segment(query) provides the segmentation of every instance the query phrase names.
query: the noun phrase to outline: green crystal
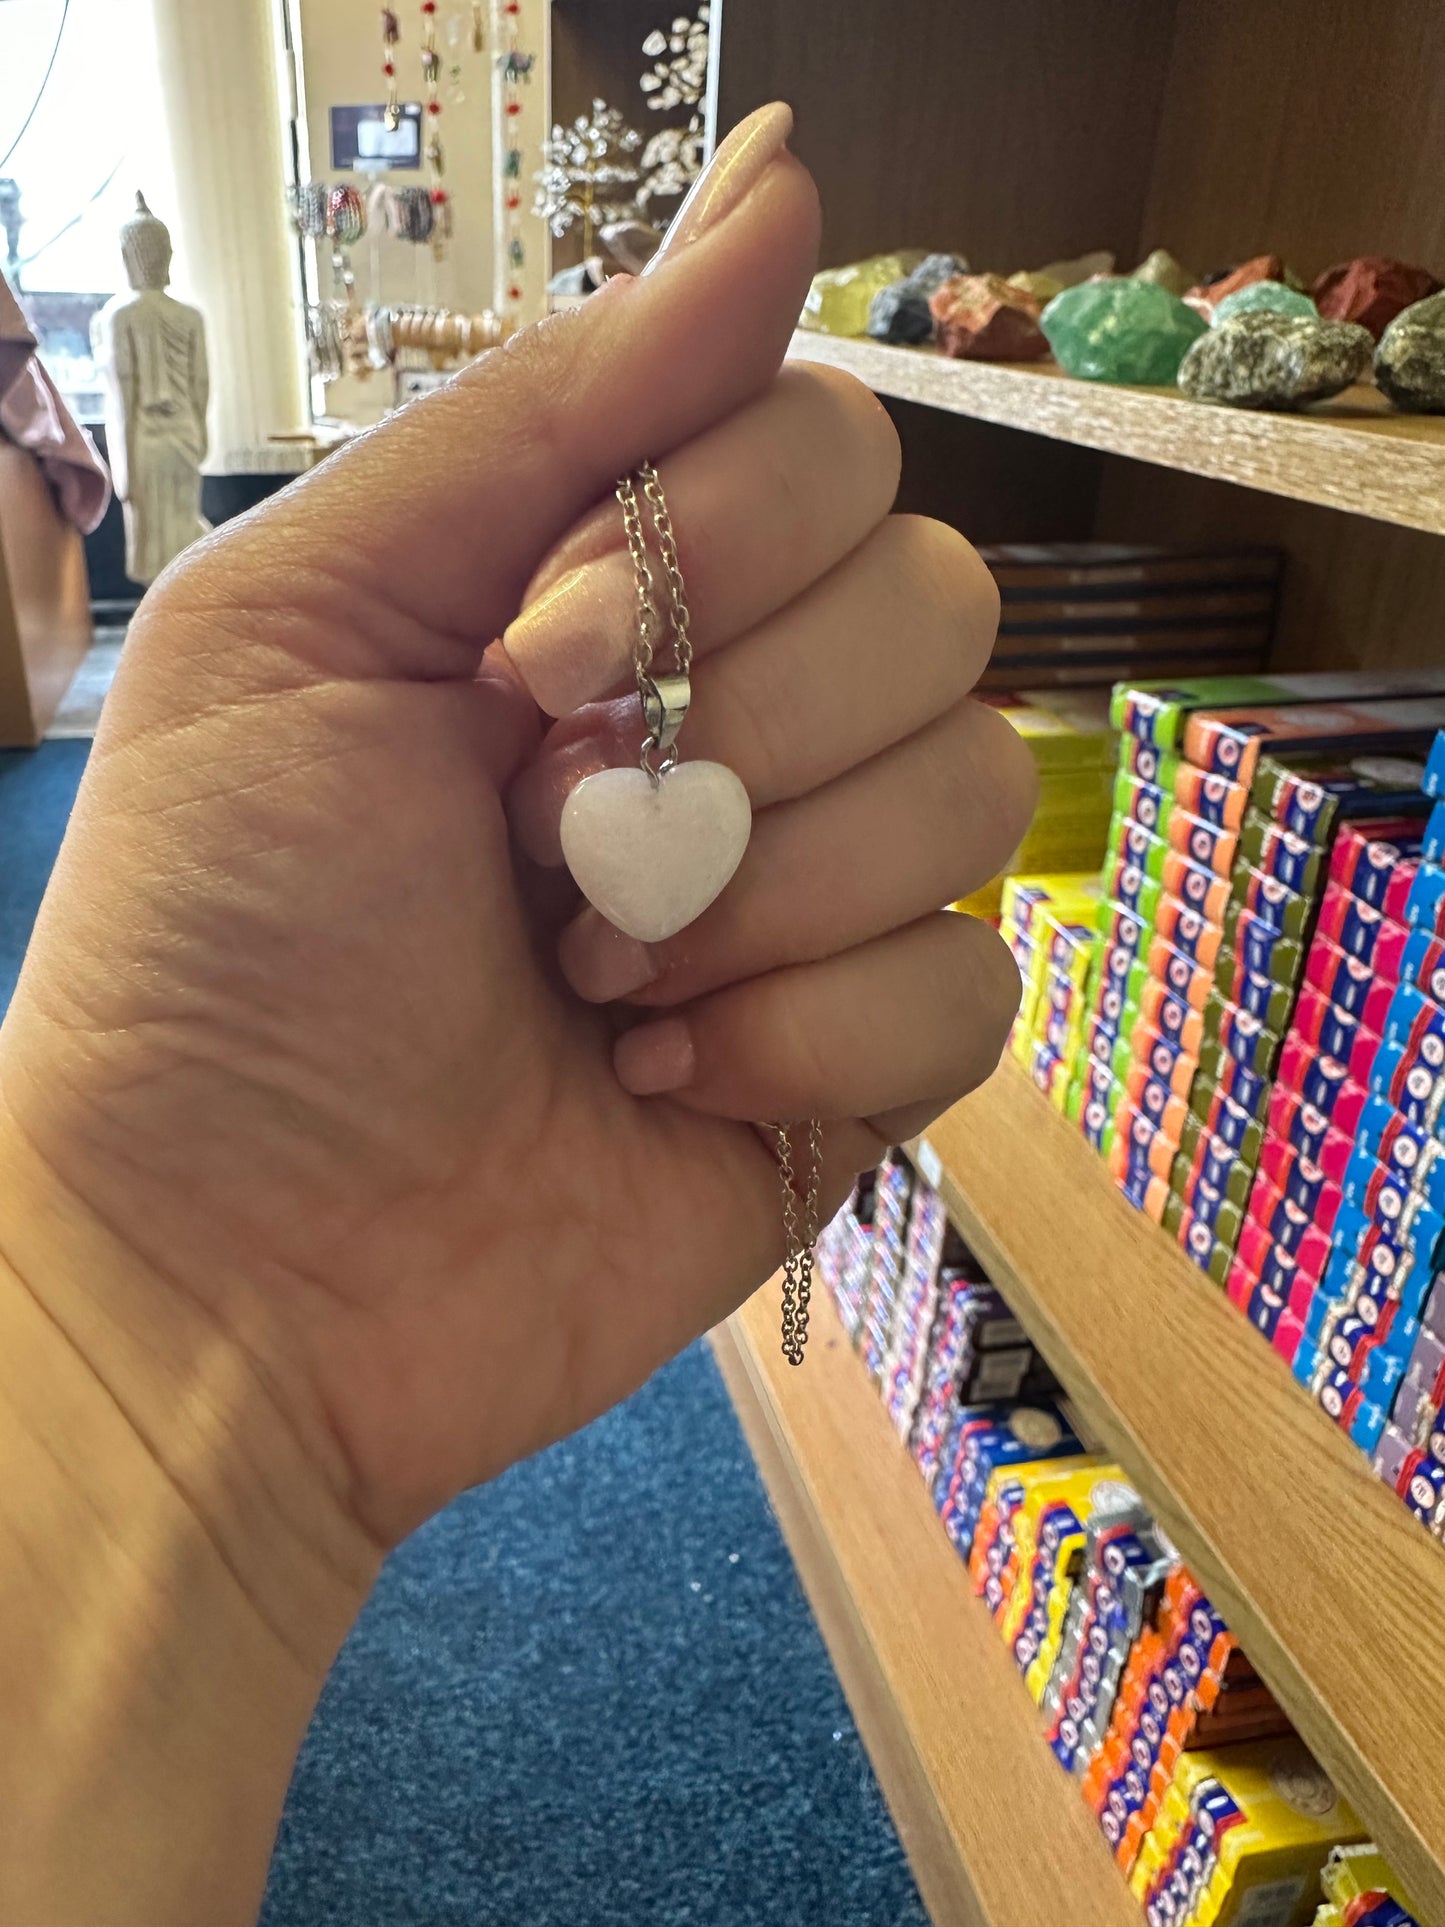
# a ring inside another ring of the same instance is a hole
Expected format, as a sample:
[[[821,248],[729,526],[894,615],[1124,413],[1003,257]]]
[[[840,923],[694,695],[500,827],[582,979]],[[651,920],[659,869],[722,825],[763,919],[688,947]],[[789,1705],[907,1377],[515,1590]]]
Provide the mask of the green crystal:
[[[1198,313],[1159,285],[1118,277],[1065,289],[1046,306],[1039,322],[1059,364],[1068,374],[1090,380],[1146,385],[1172,385],[1186,350],[1208,325]]]
[[[1213,309],[1212,320],[1215,325],[1247,312],[1266,310],[1309,320],[1319,320],[1317,305],[1310,297],[1278,281],[1261,280],[1242,287],[1222,298]]]
[[[924,250],[909,249],[883,254],[843,267],[819,272],[811,283],[800,318],[799,327],[838,336],[860,336],[866,334],[870,307],[875,296],[890,285],[906,278],[925,258]]]

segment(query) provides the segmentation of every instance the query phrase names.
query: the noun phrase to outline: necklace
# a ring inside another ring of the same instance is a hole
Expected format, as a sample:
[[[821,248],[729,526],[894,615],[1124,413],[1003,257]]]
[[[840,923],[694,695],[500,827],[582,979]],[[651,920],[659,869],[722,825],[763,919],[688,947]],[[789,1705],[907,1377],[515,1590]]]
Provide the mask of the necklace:
[[[635,581],[638,614],[633,663],[644,732],[638,767],[604,770],[583,779],[566,798],[560,827],[564,859],[583,894],[616,928],[645,943],[661,942],[691,924],[727,886],[745,853],[751,830],[751,804],[740,778],[723,764],[709,761],[679,762],[678,739],[691,702],[691,621],[672,522],[657,469],[649,462],[616,484]],[[781,1180],[784,1239],[782,1349],[791,1364],[801,1364],[807,1334],[814,1245],[818,1236],[821,1124],[808,1120],[804,1154],[797,1158],[787,1125],[771,1125]]]

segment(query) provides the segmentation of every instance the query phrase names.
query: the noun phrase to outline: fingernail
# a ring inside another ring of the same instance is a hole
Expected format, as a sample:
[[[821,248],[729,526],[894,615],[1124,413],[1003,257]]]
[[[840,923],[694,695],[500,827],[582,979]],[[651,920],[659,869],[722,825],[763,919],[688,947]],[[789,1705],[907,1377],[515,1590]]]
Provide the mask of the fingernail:
[[[624,998],[653,981],[658,973],[649,947],[619,930],[592,909],[586,910],[564,931],[559,943],[559,964],[568,983],[577,994],[589,1002],[602,1003]]]
[[[670,225],[662,245],[643,271],[645,276],[712,227],[737,206],[785,144],[794,122],[790,106],[776,101],[755,111],[732,129],[690,191]]]
[[[586,564],[564,575],[552,589],[521,612],[504,634],[503,645],[536,704],[549,715],[562,716],[604,695],[628,674],[635,619],[635,594],[628,557],[619,552]]]
[[[614,1047],[614,1068],[619,1081],[626,1090],[637,1096],[656,1095],[678,1090],[691,1082],[695,1067],[694,1047],[688,1025],[681,1018],[669,1018],[639,1026],[620,1037]]]

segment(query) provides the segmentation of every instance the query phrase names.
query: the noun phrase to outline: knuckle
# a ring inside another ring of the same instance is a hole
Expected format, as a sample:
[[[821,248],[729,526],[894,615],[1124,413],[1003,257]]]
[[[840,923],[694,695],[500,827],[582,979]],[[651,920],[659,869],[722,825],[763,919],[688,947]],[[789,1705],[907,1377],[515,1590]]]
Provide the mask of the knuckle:
[[[887,482],[887,500],[891,503],[901,471],[902,453],[897,427],[874,391],[850,372],[815,363],[798,367],[826,410],[839,424],[860,471]]]
[[[985,704],[970,702],[967,706],[974,716],[980,736],[975,767],[980,784],[986,787],[994,811],[1008,835],[1009,849],[1021,841],[1034,815],[1039,795],[1039,769],[1023,738],[1003,714]]]
[[[970,1071],[982,1063],[985,1076],[1001,1053],[1020,1004],[1022,985],[1018,967],[1006,942],[991,926],[973,917],[955,915],[957,956],[952,988],[958,1008],[961,1055]]]
[[[883,526],[892,530],[893,561],[904,577],[910,599],[949,633],[965,635],[972,646],[956,653],[960,669],[968,674],[964,688],[970,687],[996,635],[1001,605],[998,589],[992,575],[971,543],[952,526],[926,517],[899,514]]]

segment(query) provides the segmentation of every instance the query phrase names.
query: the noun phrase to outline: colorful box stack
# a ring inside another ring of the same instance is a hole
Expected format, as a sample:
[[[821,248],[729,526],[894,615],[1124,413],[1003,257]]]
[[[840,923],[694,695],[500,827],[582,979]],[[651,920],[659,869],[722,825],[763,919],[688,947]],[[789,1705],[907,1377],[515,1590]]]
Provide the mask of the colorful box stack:
[[[1082,1769],[1081,1787],[1124,1874],[1129,1875],[1155,1821],[1182,1753],[1289,1733],[1288,1719],[1259,1681],[1231,1633],[1187,1570],[1176,1562],[1166,1578],[1155,1619],[1145,1627],[1128,1656],[1104,1738]]]
[[[1111,711],[1122,737],[1080,1045],[1064,1108],[1113,1165],[1134,1200],[1161,1213],[1177,1143],[1152,1144],[1166,1115],[1179,1131],[1203,1028],[1203,1004],[1223,934],[1221,921],[1246,797],[1245,771],[1268,730],[1315,743],[1361,725],[1360,703],[1391,705],[1368,721],[1372,730],[1421,728],[1418,698],[1445,692],[1445,673],[1423,671],[1392,676],[1307,676],[1264,678],[1205,678],[1178,685],[1123,685],[1115,689]],[[1184,754],[1187,727],[1197,711],[1233,709],[1234,730],[1218,715],[1215,735],[1196,730],[1197,761]],[[1143,1119],[1136,1144],[1118,1127]]]
[[[1191,818],[1204,822],[1223,808],[1232,778],[1227,771],[1207,786],[1198,772],[1186,771],[1177,796],[1184,725],[1193,711],[1213,705],[1329,701],[1354,686],[1349,678],[1304,676],[1293,678],[1205,678],[1179,684],[1120,684],[1114,691],[1110,716],[1120,732],[1118,763],[1103,865],[1101,899],[1085,997],[1081,1043],[1064,1108],[1105,1157],[1113,1152],[1119,1119],[1127,1126],[1138,1113],[1156,1127],[1165,1106],[1193,1069],[1176,1065],[1202,1020],[1189,1006],[1151,990],[1146,1013],[1139,1008],[1152,950],[1162,979],[1172,955],[1210,966],[1220,933],[1217,914],[1224,893],[1190,851],[1187,834]],[[1149,1044],[1163,1014],[1173,1026],[1151,1062]],[[1166,838],[1178,803],[1180,848]]]
[[[969,1253],[966,1264],[944,1271],[922,1371],[922,1387],[909,1436],[910,1451],[931,1489],[941,1454],[959,1408],[1021,1397],[1043,1396],[1055,1390],[1055,1382],[993,1284],[972,1275],[978,1263]]]
[[[1392,1869],[1373,1843],[1336,1847],[1329,1855],[1321,1871],[1320,1884],[1326,1899],[1313,1918],[1312,1927],[1421,1927]]]
[[[1101,886],[1097,872],[1011,875],[1003,882],[1000,929],[1019,967],[1022,985],[1019,1013],[1010,1034],[1009,1049],[1055,1106],[1063,1110],[1082,1031],[1085,1000]]]
[[[1260,1192],[1260,1222],[1270,1223],[1286,1197],[1312,1210],[1311,1180],[1298,1167],[1298,1154],[1266,1131],[1267,1109],[1287,1029],[1327,1045],[1337,1028],[1319,981],[1301,982],[1334,841],[1348,826],[1386,818],[1385,830],[1365,829],[1376,841],[1389,834],[1388,818],[1425,807],[1421,786],[1431,728],[1402,733],[1394,726],[1395,705],[1360,705],[1353,740],[1387,743],[1391,753],[1314,755],[1291,748],[1260,755],[1243,815],[1212,990],[1206,998],[1200,1061],[1173,1165],[1162,1221],[1199,1266],[1220,1284],[1226,1282],[1261,1163],[1275,1192]],[[1206,734],[1220,719],[1201,714],[1189,726]],[[1315,962],[1322,971],[1342,953],[1322,948]],[[1445,715],[1445,704],[1420,702],[1410,710]],[[1351,989],[1368,1006],[1363,988],[1345,971]],[[1340,906],[1333,900],[1324,920],[1332,928]]]
[[[1038,774],[1038,797],[1028,831],[1004,868],[1005,873],[1097,873],[1109,817],[1116,748],[1106,691],[1042,692],[1027,699],[994,691],[981,698],[1002,712],[1030,750]],[[994,921],[1001,913],[1002,878],[997,878],[954,906],[961,911]]]
[[[872,1263],[876,1175],[871,1171],[861,1176],[852,1195],[821,1233],[814,1251],[815,1276],[832,1298],[850,1341],[856,1345],[867,1299]]]
[[[864,1309],[854,1338],[871,1380],[879,1382],[887,1355],[905,1249],[906,1232],[914,1179],[911,1165],[900,1154],[880,1165],[876,1178],[871,1259]]]
[[[1355,1163],[1382,1034],[1389,1022],[1406,946],[1400,920],[1422,819],[1417,817],[1344,828],[1335,841],[1319,922],[1309,947],[1298,1009],[1279,1055],[1279,1081],[1267,1098],[1266,1137],[1228,1285],[1232,1299],[1287,1358],[1312,1376],[1317,1345],[1302,1349],[1308,1319],[1324,1316],[1328,1293],[1341,1291],[1367,1218],[1344,1212],[1350,1169],[1362,1173],[1375,1163],[1375,1152]],[[1371,1111],[1383,1123],[1394,1106],[1383,1102]],[[1335,1264],[1334,1247],[1341,1236],[1351,1240]],[[1369,1378],[1372,1391],[1382,1382],[1376,1372]]]
[[[1333,1850],[1363,1838],[1358,1820],[1298,1740],[1278,1739],[1180,1754],[1155,1819],[1140,1848],[1129,1881],[1151,1927],[1173,1927],[1183,1922],[1251,1927],[1304,1927],[1313,1917],[1324,1868]]]
[[[1048,1744],[1074,1777],[1151,1922],[1171,1927],[1308,1927],[1323,1883],[1325,1927],[1376,1926],[1362,1899],[1398,1909],[1378,1916],[1389,1927],[1416,1927],[1381,1862],[1356,1854],[1360,1826],[1301,1744],[1227,1627],[1116,1466],[1089,1451],[1059,1400],[1033,1391],[1037,1361],[1003,1303],[944,1225],[937,1196],[922,1178],[902,1176],[897,1155],[878,1171],[873,1225],[889,1290],[866,1298],[864,1349],[883,1341],[887,1360],[880,1388],[899,1432],[906,1431],[940,1518],[1044,1718]],[[1010,1356],[1009,1383],[1024,1369],[1024,1396],[981,1397]],[[834,1254],[843,1253],[867,1209],[856,1200]],[[885,1297],[891,1312],[886,1331],[872,1322]]]

